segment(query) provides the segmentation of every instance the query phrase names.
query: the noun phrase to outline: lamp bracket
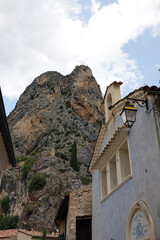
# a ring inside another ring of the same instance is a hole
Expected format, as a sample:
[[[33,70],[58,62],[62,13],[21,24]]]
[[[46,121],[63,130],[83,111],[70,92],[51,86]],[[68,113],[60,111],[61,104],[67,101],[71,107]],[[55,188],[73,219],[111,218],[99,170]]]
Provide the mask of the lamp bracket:
[[[140,99],[128,98],[127,99],[127,100],[131,100],[137,103],[138,105],[138,106],[142,107],[146,107],[147,112],[148,110],[148,99],[147,98],[144,100]],[[140,102],[143,104],[138,103]]]

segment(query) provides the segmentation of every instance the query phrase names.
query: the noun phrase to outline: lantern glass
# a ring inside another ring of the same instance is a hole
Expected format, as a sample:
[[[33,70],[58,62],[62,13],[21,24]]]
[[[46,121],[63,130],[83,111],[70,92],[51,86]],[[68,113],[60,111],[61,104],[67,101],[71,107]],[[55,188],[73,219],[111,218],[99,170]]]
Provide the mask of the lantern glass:
[[[122,119],[125,125],[129,126],[127,127],[132,127],[132,126],[136,120],[136,114],[137,110],[135,109],[133,105],[127,105],[127,103],[123,109],[122,113],[121,114]]]

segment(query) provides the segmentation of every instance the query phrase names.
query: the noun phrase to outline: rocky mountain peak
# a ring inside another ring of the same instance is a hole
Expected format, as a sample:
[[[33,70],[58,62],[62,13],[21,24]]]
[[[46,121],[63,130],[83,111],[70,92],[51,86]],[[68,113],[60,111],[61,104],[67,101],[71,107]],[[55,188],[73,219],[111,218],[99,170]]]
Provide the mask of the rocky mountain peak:
[[[16,169],[8,169],[2,178],[1,194],[0,198],[8,194],[10,200],[10,208],[6,214],[18,214],[20,217],[20,226],[23,227],[37,229],[42,226],[46,228],[54,229],[54,218],[58,203],[63,195],[77,189],[84,184],[89,183],[90,179],[87,172],[93,149],[104,115],[101,91],[89,67],[82,65],[77,67],[68,75],[64,76],[58,72],[52,71],[46,72],[35,78],[22,94],[19,99],[14,110],[9,115],[8,120],[12,139],[18,163]],[[32,181],[39,178],[42,178],[44,184],[43,189],[31,188]],[[77,162],[74,168],[71,162],[73,155]]]
[[[48,72],[44,73],[38,77],[29,85],[21,96],[15,108],[11,113],[8,118],[16,153],[23,154],[27,151],[31,151],[37,147],[41,147],[42,135],[50,131],[50,138],[55,135],[54,133],[58,131],[65,133],[64,127],[70,127],[74,130],[73,126],[81,120],[87,128],[91,122],[90,129],[90,134],[96,132],[103,117],[102,98],[100,89],[89,67],[83,66],[77,66],[70,75],[64,76],[57,72]],[[75,125],[75,131],[81,131],[78,130]],[[78,134],[82,135],[83,131]]]

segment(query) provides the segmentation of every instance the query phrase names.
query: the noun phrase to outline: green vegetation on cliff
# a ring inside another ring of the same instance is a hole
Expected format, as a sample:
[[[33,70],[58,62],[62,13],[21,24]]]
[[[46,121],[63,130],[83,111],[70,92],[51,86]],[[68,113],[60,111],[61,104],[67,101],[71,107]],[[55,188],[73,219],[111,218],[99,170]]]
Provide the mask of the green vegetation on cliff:
[[[22,168],[22,176],[24,180],[27,176],[29,172],[29,171],[32,167],[35,161],[35,159],[33,158],[28,158],[25,162],[23,167]]]
[[[71,148],[71,157],[70,164],[71,166],[75,171],[79,171],[79,168],[77,162],[77,146],[75,140]]]
[[[19,222],[19,217],[17,216],[8,216],[4,217],[2,214],[0,217],[0,230],[15,229],[17,228],[18,220]]]
[[[3,212],[7,212],[9,209],[9,203],[10,201],[8,196],[5,196],[1,201],[1,207],[3,211]]]
[[[31,192],[35,190],[39,190],[43,188],[45,186],[46,182],[46,178],[44,174],[42,173],[37,173],[33,175],[31,180],[29,184],[29,191]]]

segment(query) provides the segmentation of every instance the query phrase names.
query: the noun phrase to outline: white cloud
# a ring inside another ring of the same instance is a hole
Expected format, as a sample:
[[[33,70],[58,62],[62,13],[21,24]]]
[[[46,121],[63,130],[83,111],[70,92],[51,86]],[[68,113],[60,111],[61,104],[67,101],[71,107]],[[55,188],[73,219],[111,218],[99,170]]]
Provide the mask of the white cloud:
[[[131,40],[136,40],[138,36],[149,28],[154,36],[160,33],[160,0],[120,0],[116,3],[100,6],[100,1],[90,0],[92,14],[87,23],[81,21],[80,14],[83,14],[83,5],[74,0],[33,0],[19,0],[15,1],[9,0],[0,0],[0,63],[0,82],[4,94],[9,97],[18,97],[29,83],[37,76],[46,71],[51,70],[59,71],[63,74],[67,74],[71,72],[75,66],[82,63],[90,66],[97,80],[101,86],[103,93],[109,83],[115,80],[124,82],[126,86],[131,88],[131,90],[138,86],[141,82],[142,76],[134,59],[130,59],[129,55],[122,51],[122,47]]]
[[[91,10],[93,14],[98,12],[98,11],[100,7],[100,3],[95,0],[91,0]]]

